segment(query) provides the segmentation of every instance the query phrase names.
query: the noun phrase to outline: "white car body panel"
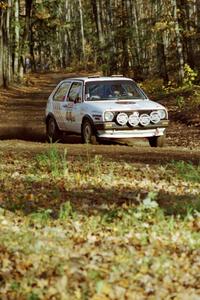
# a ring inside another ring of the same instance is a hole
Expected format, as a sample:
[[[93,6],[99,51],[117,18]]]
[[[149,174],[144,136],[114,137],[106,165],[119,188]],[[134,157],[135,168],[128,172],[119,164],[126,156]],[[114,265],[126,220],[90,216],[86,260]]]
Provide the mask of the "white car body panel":
[[[129,131],[124,131],[116,130],[118,131],[112,130],[107,130],[106,132],[102,131],[99,132],[99,137],[107,139],[117,138],[115,139],[132,138],[142,138],[156,136],[160,136],[164,134],[165,129],[164,128],[160,128],[158,129],[149,129],[145,130],[145,132],[141,130],[136,130],[136,128],[133,132]]]
[[[81,128],[84,116],[92,120],[94,125],[97,124],[102,124],[102,129],[97,129],[96,135],[100,138],[111,139],[115,138],[120,139],[127,138],[160,136],[164,134],[167,126],[168,114],[165,107],[147,98],[142,100],[141,99],[115,100],[87,100],[85,94],[85,85],[87,82],[112,81],[117,81],[121,80],[125,81],[129,81],[132,79],[121,77],[112,77],[88,78],[85,77],[81,78],[73,78],[62,81],[53,91],[49,97],[46,108],[46,121],[50,115],[55,119],[60,130],[73,133],[81,134]],[[138,112],[153,111],[164,110],[166,113],[166,123],[163,122],[163,126],[150,126],[153,128],[146,128],[141,126],[139,129],[134,127],[125,129],[117,128],[117,124],[115,128],[103,128],[104,123],[106,123],[104,119],[104,114],[106,111],[110,111],[114,113],[123,112],[129,113],[130,112]],[[70,82],[72,87],[73,83],[82,83],[82,94],[80,102],[70,102],[66,93],[64,101],[54,101],[54,96],[63,82]]]
[[[84,109],[90,113],[95,112],[100,112],[102,113],[106,111],[128,111],[143,110],[147,110],[166,109],[161,105],[147,99],[145,100],[135,100],[129,101],[131,100],[127,100],[121,101],[123,100],[117,101],[88,101],[84,102]]]

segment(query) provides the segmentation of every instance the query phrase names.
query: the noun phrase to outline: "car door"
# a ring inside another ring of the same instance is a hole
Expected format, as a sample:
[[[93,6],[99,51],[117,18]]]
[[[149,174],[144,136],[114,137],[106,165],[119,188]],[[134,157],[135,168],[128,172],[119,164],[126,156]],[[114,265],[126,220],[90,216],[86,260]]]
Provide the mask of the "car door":
[[[63,81],[58,87],[53,96],[52,102],[53,104],[53,114],[59,127],[61,130],[65,130],[66,128],[66,109],[67,103],[66,101],[68,92],[70,88],[71,84],[71,82],[69,81]]]
[[[79,133],[81,132],[81,109],[82,105],[83,89],[83,82],[81,81],[73,81],[70,88],[67,98],[66,120],[66,125],[69,131]]]

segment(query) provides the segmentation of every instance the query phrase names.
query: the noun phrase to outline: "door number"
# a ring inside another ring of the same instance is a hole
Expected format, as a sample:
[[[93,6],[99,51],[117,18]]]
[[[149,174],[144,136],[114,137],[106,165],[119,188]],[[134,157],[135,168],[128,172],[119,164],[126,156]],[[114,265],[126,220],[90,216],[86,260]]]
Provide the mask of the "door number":
[[[68,121],[75,122],[75,118],[72,112],[73,111],[67,111],[66,114],[66,120]]]

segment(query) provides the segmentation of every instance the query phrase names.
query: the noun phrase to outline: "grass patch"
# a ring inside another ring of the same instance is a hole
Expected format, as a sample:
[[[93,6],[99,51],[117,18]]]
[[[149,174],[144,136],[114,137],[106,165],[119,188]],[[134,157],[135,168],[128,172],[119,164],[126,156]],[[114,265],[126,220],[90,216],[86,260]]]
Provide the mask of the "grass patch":
[[[58,149],[57,150],[56,144],[51,144],[49,150],[42,154],[36,156],[36,163],[37,161],[36,167],[43,170],[45,172],[52,173],[50,174],[54,177],[60,177],[67,176],[68,171],[67,160],[67,150],[65,149],[62,154]]]
[[[2,170],[0,190],[0,297],[17,300],[26,299],[90,300],[115,299],[168,299],[172,296],[177,299],[189,298],[191,293],[198,296],[199,275],[200,215],[194,200],[199,198],[200,183],[198,177],[199,167],[179,162],[161,166],[129,163],[118,161],[106,160],[94,154],[76,158],[59,149],[56,145],[52,145],[47,152],[34,157],[28,156],[20,158],[12,153],[7,164],[1,159],[5,166]]]
[[[187,163],[183,161],[176,161],[178,162],[173,162],[172,165],[175,169],[175,171],[178,177],[187,181],[196,182],[196,183],[200,183],[200,165],[196,166],[191,163]]]

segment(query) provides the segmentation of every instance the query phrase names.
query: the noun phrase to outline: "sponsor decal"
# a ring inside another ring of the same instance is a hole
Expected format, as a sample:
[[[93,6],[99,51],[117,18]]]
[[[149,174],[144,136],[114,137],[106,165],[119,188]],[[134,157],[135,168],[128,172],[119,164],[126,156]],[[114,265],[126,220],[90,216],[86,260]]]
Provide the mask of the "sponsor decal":
[[[75,117],[72,112],[73,111],[67,111],[66,114],[66,120],[68,121],[75,122]]]
[[[68,108],[72,108],[74,104],[73,102],[68,102],[67,106]]]

